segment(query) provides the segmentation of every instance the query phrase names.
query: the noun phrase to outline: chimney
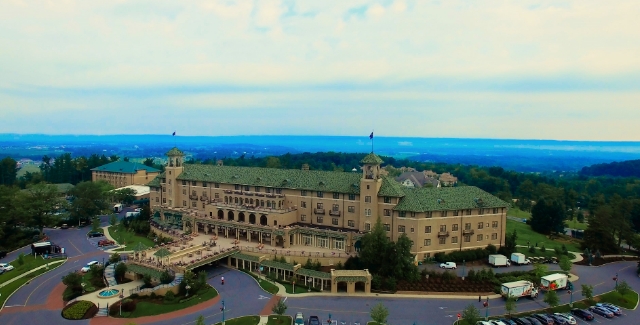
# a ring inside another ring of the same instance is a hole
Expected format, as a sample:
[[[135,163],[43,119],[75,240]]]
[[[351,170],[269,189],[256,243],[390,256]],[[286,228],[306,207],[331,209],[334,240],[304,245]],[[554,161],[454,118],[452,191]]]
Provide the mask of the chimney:
[[[307,171],[309,170],[309,165],[305,163],[306,164],[302,164],[302,170]]]
[[[216,165],[219,166],[223,166],[223,160],[217,160]]]

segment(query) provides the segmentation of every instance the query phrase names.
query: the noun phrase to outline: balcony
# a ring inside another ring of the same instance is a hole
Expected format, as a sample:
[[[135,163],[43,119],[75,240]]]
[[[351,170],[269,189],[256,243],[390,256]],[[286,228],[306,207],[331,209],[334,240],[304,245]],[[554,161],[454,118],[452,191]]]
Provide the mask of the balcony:
[[[474,230],[472,229],[466,229],[464,230],[463,231],[463,235],[472,235],[474,234]]]
[[[200,196],[200,201],[207,201],[210,199],[206,196]]]
[[[240,195],[244,194],[241,192],[243,191],[233,191],[233,194]]]
[[[277,213],[282,214],[297,210],[297,206],[278,208],[273,208],[243,204],[225,203],[219,200],[220,199],[210,200],[210,204],[215,206],[218,208],[234,209],[234,210],[250,212],[258,213],[262,214]]]
[[[244,195],[247,196],[252,196],[255,194],[251,192],[244,192]]]
[[[438,237],[447,237],[449,236],[449,232],[447,231],[441,231],[439,232],[438,233]]]
[[[198,196],[196,195],[191,195],[190,194],[189,199],[194,200],[198,200]]]
[[[328,213],[332,216],[336,216],[340,217],[341,215],[341,211],[338,211],[332,210]]]
[[[314,213],[317,214],[325,215],[323,214],[325,214],[325,210],[323,209],[314,209]]]
[[[226,194],[231,194],[234,192],[231,190],[224,190],[222,191]]]

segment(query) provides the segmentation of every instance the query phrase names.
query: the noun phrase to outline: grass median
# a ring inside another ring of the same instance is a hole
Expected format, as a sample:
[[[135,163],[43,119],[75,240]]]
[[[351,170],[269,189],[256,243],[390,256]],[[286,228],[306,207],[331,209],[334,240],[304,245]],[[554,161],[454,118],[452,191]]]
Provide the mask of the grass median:
[[[293,319],[291,316],[283,315],[282,316],[278,315],[269,315],[268,318],[267,325],[291,325],[293,321]]]
[[[6,272],[0,275],[0,283],[4,283],[29,271],[52,262],[57,261],[63,260],[66,258],[45,259],[41,256],[34,257],[33,255],[23,255],[23,263],[21,266],[18,258],[9,263],[14,266],[13,270]]]
[[[240,317],[234,318],[227,320],[225,320],[225,324],[228,325],[256,325],[260,322],[260,317],[258,316],[244,316]],[[216,325],[220,325],[223,323],[219,322],[214,324]]]
[[[17,290],[24,284],[32,280],[36,277],[56,268],[64,263],[57,263],[52,265],[48,268],[43,268],[36,271],[28,274],[21,278],[17,279],[14,281],[1,288],[0,289],[0,306],[2,306],[9,297],[13,293]]]

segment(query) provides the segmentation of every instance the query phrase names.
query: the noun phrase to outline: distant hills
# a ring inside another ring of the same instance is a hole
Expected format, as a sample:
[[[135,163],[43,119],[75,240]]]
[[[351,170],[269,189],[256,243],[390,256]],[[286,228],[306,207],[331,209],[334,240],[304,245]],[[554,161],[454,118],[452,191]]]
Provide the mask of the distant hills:
[[[640,177],[640,160],[628,160],[626,161],[616,162],[596,164],[591,166],[581,168],[580,174],[586,176],[603,176],[626,177]]]

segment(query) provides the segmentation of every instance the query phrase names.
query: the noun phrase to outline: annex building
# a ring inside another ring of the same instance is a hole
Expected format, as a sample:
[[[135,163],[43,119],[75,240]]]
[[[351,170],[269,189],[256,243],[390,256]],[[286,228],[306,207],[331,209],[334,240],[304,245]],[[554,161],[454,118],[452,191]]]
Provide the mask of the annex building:
[[[116,188],[120,188],[133,185],[145,185],[156,177],[160,172],[160,170],[138,163],[122,161],[116,161],[92,169],[92,181],[102,180],[106,181]]]
[[[381,173],[382,160],[372,152],[361,160],[362,172],[339,172],[302,169],[280,169],[193,164],[184,164],[184,153],[176,147],[167,152],[168,160],[165,170],[150,182],[150,203],[155,218],[182,230],[222,236],[248,242],[255,242],[277,247],[311,246],[352,253],[360,248],[360,239],[380,218],[389,238],[395,241],[404,233],[413,241],[412,251],[419,258],[431,256],[435,253],[486,247],[489,243],[499,247],[504,244],[508,203],[476,187],[469,186],[409,188]]]

